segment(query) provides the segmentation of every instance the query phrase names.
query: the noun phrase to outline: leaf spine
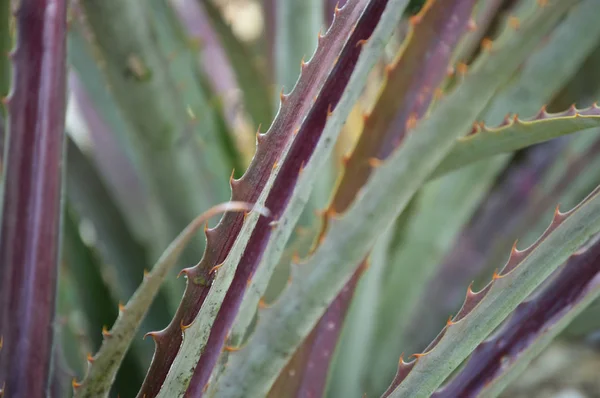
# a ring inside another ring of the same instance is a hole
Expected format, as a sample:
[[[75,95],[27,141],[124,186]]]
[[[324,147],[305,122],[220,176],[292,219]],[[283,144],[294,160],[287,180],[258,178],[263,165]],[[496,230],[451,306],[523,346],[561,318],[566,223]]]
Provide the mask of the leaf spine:
[[[358,41],[357,40],[356,47],[360,46],[364,46],[365,45],[368,43],[368,39],[362,39]]]
[[[211,275],[218,270],[225,264],[223,263],[219,264],[218,264],[212,267],[209,271],[209,275]]]
[[[92,364],[93,363],[95,359],[93,357],[91,353],[87,353],[86,359],[88,363]]]
[[[481,47],[488,52],[492,50],[493,44],[493,43],[491,39],[486,37],[486,38],[483,39],[481,43]]]
[[[518,17],[514,16],[510,16],[508,20],[508,25],[514,30],[518,30],[520,27],[520,21]]]
[[[180,329],[183,333],[186,329],[190,328],[193,322],[193,321],[188,324],[189,325],[184,325],[183,320],[183,318],[180,322]]]
[[[102,334],[104,338],[108,338],[112,336],[112,335],[108,330],[108,328],[104,325],[102,328]]]

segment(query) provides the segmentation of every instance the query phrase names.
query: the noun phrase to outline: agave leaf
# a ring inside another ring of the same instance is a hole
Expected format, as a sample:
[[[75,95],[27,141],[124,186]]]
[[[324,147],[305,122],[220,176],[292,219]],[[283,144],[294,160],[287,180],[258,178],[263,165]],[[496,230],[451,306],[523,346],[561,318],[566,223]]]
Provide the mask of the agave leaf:
[[[339,14],[326,36],[321,37],[320,44],[311,61],[304,69],[293,91],[288,95],[281,94],[282,105],[266,136],[257,134],[257,152],[244,176],[238,180],[231,180],[233,199],[255,202],[263,189],[267,184],[267,180],[274,167],[277,171],[283,166],[282,154],[294,141],[303,142],[310,146],[315,144],[308,141],[299,140],[300,134],[298,128],[313,106],[313,99],[319,94],[333,67],[357,19],[364,8],[367,0],[360,0],[349,3]],[[198,266],[185,271],[189,280],[180,309],[166,329],[155,335],[156,353],[140,395],[154,396],[158,393],[182,342],[181,325],[190,325],[196,317],[206,297],[208,288],[212,283],[215,273],[210,271],[224,262],[231,248],[242,227],[245,216],[226,214],[216,228],[207,231],[208,248],[202,261]],[[254,269],[247,268],[248,276],[242,279],[244,288]],[[289,180],[281,189],[288,190],[293,187],[293,180]],[[290,166],[296,175],[301,164]],[[219,347],[223,344],[224,338],[218,340]],[[282,199],[288,194],[278,193]]]
[[[517,150],[561,136],[600,126],[600,110],[595,103],[592,107],[578,111],[574,106],[564,112],[556,114],[548,114],[544,108],[531,120],[523,121],[514,116],[506,119],[505,124],[496,128],[490,128],[479,124],[474,126],[474,130],[472,134],[458,140],[455,146],[449,155],[438,167],[432,178],[434,178],[475,161],[482,160],[494,155]]]
[[[467,23],[473,3],[452,1],[442,2],[429,1],[420,14],[411,19],[411,26],[404,47],[393,63],[386,68],[386,80],[373,110],[365,119],[363,131],[353,151],[345,160],[344,172],[338,184],[328,208],[323,214],[323,229],[327,229],[327,217],[332,214],[341,213],[346,210],[368,178],[373,168],[371,160],[385,158],[400,144],[407,129],[424,115],[433,97],[434,89],[445,77],[452,46],[457,42]],[[253,316],[259,300],[266,288],[266,283],[280,255],[281,242],[272,241],[267,248],[261,264],[244,299],[240,313],[232,331],[232,342],[235,346],[241,341]],[[446,17],[453,22],[446,24],[442,23]]]
[[[49,387],[50,368],[53,340],[53,327],[59,254],[64,126],[66,94],[66,1],[60,0],[33,1],[25,0],[20,2],[16,13],[17,29],[17,45],[13,55],[13,87],[7,106],[9,117],[7,151],[0,235],[0,338],[2,342],[0,352],[0,395],[32,397],[44,396]]]
[[[297,270],[295,280],[273,307],[266,309],[262,314],[254,334],[242,350],[232,353],[230,362],[218,386],[216,395],[220,397],[258,395],[268,389],[283,366],[315,324],[369,251],[378,235],[387,229],[404,208],[429,175],[450,150],[455,140],[483,108],[496,89],[505,82],[519,65],[519,61],[555,23],[569,6],[566,2],[552,2],[534,12],[531,18],[523,23],[519,32],[508,33],[492,53],[488,53],[464,77],[464,81],[450,94],[442,100],[430,117],[419,122],[400,148],[373,173],[363,192],[344,215],[333,217],[321,244],[305,264]]]
[[[364,116],[363,132],[350,155],[344,159],[344,170],[328,208],[324,213],[323,229],[327,229],[327,217],[331,214],[341,213],[345,211],[358,193],[373,169],[371,160],[386,158],[401,142],[407,129],[424,115],[434,97],[435,88],[445,79],[452,49],[466,29],[474,2],[460,2],[452,1],[438,2],[430,0],[424,5],[419,14],[411,18],[408,32],[403,46],[395,60],[386,67],[386,77],[375,106],[370,114]],[[309,388],[314,396],[322,395],[331,355],[322,358],[322,352],[333,353],[339,334],[358,276],[362,274],[364,263],[334,301],[312,333],[315,341],[306,348],[316,355],[306,358],[307,365],[315,363],[305,370],[300,388],[301,392]],[[258,299],[265,287],[263,282],[274,265],[274,257],[267,255],[259,268],[245,299],[241,312],[247,311],[245,323],[254,312]],[[244,316],[239,316],[232,333],[235,338],[237,330],[244,328]],[[322,348],[322,341],[327,341],[328,346]],[[296,370],[301,365],[295,364]]]
[[[476,348],[466,364],[461,370],[449,383],[431,396],[435,398],[450,396],[462,396],[466,394],[488,397],[496,397],[504,387],[522,373],[533,358],[539,354],[568,324],[600,295],[600,240],[596,239],[594,243],[583,248],[571,256],[549,285],[544,287],[541,291],[534,293],[534,297],[520,304],[499,331],[491,338],[482,343]]]
[[[505,266],[499,273],[495,273],[492,281],[480,291],[476,293],[469,289],[464,305],[455,317],[449,319],[446,326],[423,354],[418,354],[417,359],[409,363],[401,361],[398,373],[385,396],[405,397],[432,393],[444,380],[472,351],[488,335],[530,294],[559,266],[585,242],[600,231],[600,185],[584,201],[567,213],[561,213],[557,208],[552,223],[540,238],[532,245],[524,250],[518,250],[515,245]]]
[[[212,204],[227,199],[226,179],[231,167],[227,162],[228,157],[221,145],[210,146],[201,144],[200,139],[210,143],[219,143],[218,129],[208,129],[211,118],[201,121],[195,119],[203,110],[197,83],[194,73],[188,70],[180,76],[174,76],[174,71],[182,73],[184,66],[190,67],[194,65],[189,54],[183,52],[170,64],[164,50],[165,43],[180,44],[173,36],[178,31],[173,26],[155,23],[154,14],[143,3],[112,0],[102,1],[84,0],[79,3],[91,32],[89,39],[102,65],[105,79],[130,128],[131,142],[135,145],[143,169],[145,182],[166,213],[167,220],[163,220],[169,241],[183,229],[188,222]],[[184,80],[184,92],[180,93],[177,86],[180,78]],[[180,45],[172,50],[183,49]]]
[[[214,367],[243,296],[244,292],[273,230],[273,236],[284,245],[291,232],[291,226],[296,223],[307,201],[313,184],[329,155],[341,126],[365,84],[366,76],[383,50],[384,44],[391,34],[394,23],[399,19],[402,8],[405,3],[401,0],[384,14],[387,0],[375,0],[367,5],[345,42],[343,49],[313,106],[297,132],[296,139],[288,143],[280,159],[273,169],[266,188],[259,197],[257,203],[266,205],[271,211],[276,221],[274,227],[269,220],[250,214],[246,219],[242,229],[226,260],[219,267],[214,286],[209,292],[197,319],[186,329],[180,355],[169,372],[172,377],[161,392],[168,395],[181,394],[180,389],[188,383],[187,375],[196,369],[188,393],[195,394],[203,389]],[[201,351],[202,355],[196,368],[196,358]],[[351,10],[352,1],[345,6]],[[214,313],[220,309],[215,321]],[[384,13],[383,22],[377,25]]]
[[[438,312],[455,300],[449,297],[461,297],[447,292],[451,284],[448,280],[457,281],[456,286],[464,286],[456,280],[462,277],[471,280],[471,274],[445,267],[439,276],[444,283],[432,290],[426,287],[426,279],[440,262],[443,256],[450,248],[460,228],[472,216],[478,202],[476,189],[462,189],[462,193],[449,191],[455,186],[471,185],[479,188],[479,198],[485,193],[489,185],[511,158],[509,155],[501,155],[492,159],[473,164],[458,172],[442,177],[446,182],[431,181],[432,187],[425,187],[425,191],[430,190],[429,206],[421,202],[422,209],[416,217],[406,242],[396,249],[397,257],[393,256],[391,261],[398,265],[390,271],[388,288],[380,317],[384,323],[380,328],[385,337],[392,329],[400,336],[393,339],[381,337],[375,340],[374,356],[369,362],[374,365],[369,368],[373,384],[380,389],[386,385],[400,352],[423,348],[434,336],[427,337],[428,333],[418,326],[429,319],[439,323]],[[577,65],[583,61],[599,38],[600,28],[594,19],[589,15],[598,5],[596,1],[584,1],[572,9],[570,13],[550,35],[544,45],[530,56],[525,63],[521,73],[505,88],[498,93],[480,117],[484,120],[497,120],[511,111],[526,114],[534,113],[537,107],[546,102],[560,89],[562,84],[577,72]],[[449,187],[441,192],[450,192],[449,200],[454,198],[454,204],[443,211],[446,201],[440,205],[435,198],[435,187]],[[524,20],[529,9],[519,7],[517,16],[511,16],[509,20]],[[428,318],[416,311],[425,300],[428,304]],[[426,297],[446,291],[441,300],[431,300]],[[456,268],[465,269],[465,259],[454,262]],[[530,80],[544,79],[545,84],[531,84]],[[499,233],[499,239],[487,239],[486,242],[498,242],[505,233]],[[482,233],[478,231],[475,236],[489,236],[489,232]],[[579,44],[583,35],[588,35],[584,43]],[[410,320],[405,310],[414,315]],[[540,204],[533,207],[540,209],[544,208]],[[524,95],[521,87],[527,88]],[[419,263],[418,267],[408,266]],[[547,62],[550,58],[557,62]],[[464,139],[460,138],[456,146]],[[498,231],[495,226],[491,231]],[[492,220],[490,226],[496,224]],[[378,362],[383,365],[375,366]],[[592,134],[591,130],[585,134]]]
[[[102,397],[107,396],[118,369],[129,347],[134,336],[167,274],[174,265],[184,249],[199,229],[213,217],[223,212],[237,211],[249,211],[253,209],[261,214],[268,215],[268,210],[248,203],[240,202],[226,202],[213,207],[193,220],[180,234],[165,251],[149,273],[145,274],[143,282],[126,305],[120,308],[119,314],[112,328],[103,332],[104,340],[100,349],[96,355],[90,359],[90,366],[84,380],[80,383],[74,383],[75,397]],[[148,334],[154,337],[152,332]]]

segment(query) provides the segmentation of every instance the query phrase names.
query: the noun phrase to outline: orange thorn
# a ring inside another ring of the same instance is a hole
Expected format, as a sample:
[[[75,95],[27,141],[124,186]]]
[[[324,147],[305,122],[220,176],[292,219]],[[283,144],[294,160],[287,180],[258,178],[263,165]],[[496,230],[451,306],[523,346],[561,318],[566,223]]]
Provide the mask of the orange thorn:
[[[230,352],[235,352],[240,350],[241,348],[242,347],[237,347],[226,345],[225,344],[224,349],[225,351]]]
[[[232,185],[234,181],[234,177],[235,169],[232,169],[232,172],[230,176],[229,181],[230,185]]]
[[[394,66],[395,65],[390,64],[386,64],[384,68],[384,72],[387,78],[393,72]]]
[[[249,213],[248,211],[244,211],[243,215],[244,223],[246,219],[249,214]]]
[[[284,93],[284,87],[282,86],[280,93],[280,99],[281,103],[284,103],[286,101],[287,97]]]
[[[279,162],[275,161],[272,167],[272,170],[276,169],[278,165],[278,163]]]
[[[252,281],[251,277],[250,279],[249,277],[247,280],[247,287],[249,287],[251,285]]]
[[[496,269],[493,274],[492,279],[494,280],[501,279],[503,276],[498,273],[498,269]]]
[[[333,62],[333,66],[335,66],[339,60],[339,56],[335,58]],[[315,96],[315,100],[316,98],[318,96]]]
[[[119,302],[118,304],[118,308],[120,312],[124,311],[125,310],[125,306],[121,303],[123,302]]]
[[[202,393],[206,393],[206,392],[208,389],[210,383],[207,382],[203,388],[202,391]]]
[[[410,26],[414,26],[418,24],[422,21],[422,17],[421,13],[414,15],[409,18],[409,23],[412,25]]]
[[[339,14],[340,10],[339,6],[339,2],[336,2],[336,4],[334,10],[334,15],[337,16]]]
[[[417,360],[422,357],[426,355],[425,353],[414,353],[416,354],[412,354],[411,357],[413,357],[417,359]]]
[[[299,175],[301,175],[304,169],[304,162],[305,164],[304,160],[301,164],[300,168],[299,169]]]
[[[209,275],[213,274],[216,271],[221,268],[224,264],[225,263],[221,263],[221,264],[216,265],[212,267],[209,271]]]
[[[341,156],[341,161],[343,165],[343,166],[347,166],[348,162],[349,162],[350,156],[349,154],[345,154]]]
[[[207,221],[204,225],[203,232],[206,234],[209,228],[208,227],[208,223]]]
[[[382,162],[380,159],[373,157],[368,159],[368,165],[369,163],[370,167],[375,168],[380,166]]]
[[[514,16],[510,16],[508,20],[508,22],[509,26],[515,30],[518,30],[520,27],[520,19]]]
[[[144,269],[143,272],[143,277],[146,278],[148,277],[149,273],[150,272],[146,269]]]
[[[177,279],[183,274],[187,277],[185,278],[189,278],[189,270],[186,268],[185,268],[181,270],[178,274],[176,278]]]
[[[86,357],[86,358],[89,363],[93,363],[94,361],[94,359],[92,355],[90,354],[92,353],[88,353]]]
[[[2,349],[3,345],[3,335],[0,335],[0,350]]]
[[[453,317],[454,316],[450,315],[447,321],[446,325],[447,327],[451,326],[455,324],[455,322],[453,322]]]
[[[261,298],[259,301],[258,306],[263,309],[268,307],[267,303],[265,302],[264,298]]]
[[[363,40],[359,40],[356,44],[356,47],[361,46],[363,46],[368,43],[368,39],[361,39]]]
[[[106,326],[103,326],[102,329],[102,333],[103,337],[107,338],[112,336],[111,334],[108,330]]]
[[[156,341],[156,337],[158,333],[156,332],[150,332],[146,333],[143,337],[143,340],[145,340],[147,336],[149,336],[155,341]]]
[[[399,358],[399,361],[398,362],[400,367],[404,362],[404,354],[405,356],[404,352],[402,353],[401,354]]]
[[[301,70],[304,70],[307,64],[305,61],[305,56],[303,56],[301,60],[300,66],[301,64]]]
[[[481,43],[481,47],[485,50],[487,51],[491,51],[493,43],[491,39],[487,38],[484,38]]]
[[[475,20],[471,18],[471,20],[470,18],[467,25],[467,29],[472,32],[476,30],[477,28],[477,24]]]
[[[437,88],[434,92],[434,98],[435,100],[439,100],[443,97],[444,93],[444,92],[441,88]]]
[[[414,112],[410,114],[407,121],[406,122],[405,126],[406,130],[410,130],[414,128],[416,126],[417,122],[417,114]]]
[[[297,128],[293,131],[293,135],[297,135],[300,129],[301,128]]]
[[[299,264],[301,260],[299,255],[298,252],[294,252],[292,256],[292,262],[296,264]]]
[[[473,288],[474,282],[475,281],[471,281],[471,282],[468,287],[467,290],[467,295],[474,295],[475,293],[472,288]]]
[[[518,242],[518,240],[519,239],[515,240],[511,249],[511,255],[518,252],[517,246]]]
[[[189,323],[191,324],[185,325],[183,323],[183,318],[180,322],[180,328],[183,333],[186,329],[190,328],[193,322]]]
[[[333,112],[331,108],[332,108],[330,103],[328,106],[327,113],[327,117],[328,117],[332,116]]]
[[[468,67],[466,63],[465,63],[462,62],[457,65],[457,69],[459,74],[464,75],[467,73]]]
[[[73,377],[72,381],[72,385],[73,389],[76,389],[82,386],[82,383],[78,383],[76,377]]]
[[[455,71],[454,67],[450,66],[448,66],[446,73],[448,77],[452,76],[455,72]]]

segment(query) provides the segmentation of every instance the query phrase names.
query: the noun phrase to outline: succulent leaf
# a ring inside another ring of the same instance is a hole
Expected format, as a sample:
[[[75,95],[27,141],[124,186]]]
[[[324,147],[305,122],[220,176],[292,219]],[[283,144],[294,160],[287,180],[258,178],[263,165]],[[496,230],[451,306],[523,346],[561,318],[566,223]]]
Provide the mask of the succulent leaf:
[[[342,288],[371,248],[377,236],[385,231],[406,206],[410,199],[452,147],[454,142],[469,126],[499,86],[507,81],[522,59],[557,21],[571,4],[555,1],[536,9],[531,18],[522,25],[519,33],[512,31],[496,48],[477,63],[453,92],[441,100],[435,111],[427,118],[418,123],[403,145],[376,169],[361,194],[345,214],[334,216],[321,244],[307,262],[299,268],[290,286],[275,305],[265,310],[261,316],[254,334],[244,349],[230,354],[230,362],[217,388],[217,395],[226,397],[258,394],[269,388],[279,371],[325,311],[328,305]],[[358,224],[356,220],[370,221]]]
[[[545,348],[559,332],[600,295],[600,241],[597,236],[595,241],[573,254],[556,275],[552,276],[552,282],[540,291],[534,293],[534,297],[520,304],[498,332],[491,338],[482,343],[476,348],[466,364],[449,383],[431,396],[435,398],[450,396],[479,395],[484,396],[497,396],[508,382],[518,376],[531,360]]]
[[[183,232],[174,240],[154,266],[151,271],[144,275],[144,280],[127,304],[120,309],[119,314],[112,328],[103,332],[104,340],[99,351],[91,360],[87,375],[82,382],[73,384],[76,397],[107,397],[118,369],[139,327],[167,274],[174,265],[184,249],[199,229],[213,217],[223,212],[235,212],[255,210],[267,216],[270,214],[267,210],[249,203],[239,202],[226,202],[213,207],[193,220]],[[152,332],[147,334],[151,336],[155,341],[161,338],[160,333]]]

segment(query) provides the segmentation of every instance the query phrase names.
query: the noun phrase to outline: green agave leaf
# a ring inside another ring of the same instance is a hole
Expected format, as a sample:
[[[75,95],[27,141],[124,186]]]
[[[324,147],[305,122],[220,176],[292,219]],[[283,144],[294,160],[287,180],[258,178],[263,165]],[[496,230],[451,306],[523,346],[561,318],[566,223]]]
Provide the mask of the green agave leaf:
[[[385,396],[402,397],[429,396],[472,351],[480,343],[525,299],[572,254],[589,239],[600,231],[600,186],[583,201],[566,214],[556,210],[552,223],[541,237],[535,243],[525,250],[519,250],[514,246],[509,259],[500,273],[495,273],[492,281],[478,293],[468,289],[466,300],[458,314],[449,320],[447,325],[424,353],[415,355],[417,359],[409,363],[401,360],[397,376]]]
[[[314,183],[328,157],[342,125],[365,84],[367,74],[376,62],[401,15],[407,0],[380,1],[376,0],[368,4],[350,38],[356,40],[355,33],[371,32],[367,42],[348,41],[343,53],[353,54],[356,48],[362,48],[356,66],[347,62],[344,69],[334,67],[334,73],[350,70],[354,70],[345,87],[339,87],[336,79],[327,81],[337,90],[345,89],[335,94],[341,96],[334,109],[328,110],[315,108],[299,129],[311,127],[311,117],[316,119],[326,111],[326,124],[319,140],[306,165],[302,167],[291,197],[284,208],[279,211],[284,213],[273,223],[266,251],[277,250],[279,256],[290,235],[307,201]],[[219,264],[219,271],[196,320],[185,329],[183,343],[159,395],[167,396],[180,395],[187,389],[190,374],[195,370],[198,355],[204,351],[209,337],[214,331],[215,316],[225,298],[227,304],[231,305],[224,295],[229,294],[236,269],[249,244],[250,239],[257,230],[258,215],[251,213],[245,219],[241,232],[223,264]],[[280,170],[286,170],[286,158],[293,148],[294,140],[290,140],[272,171],[265,187],[256,202],[263,206],[269,198],[276,203],[281,199],[272,199],[272,187]],[[321,96],[326,102],[332,93],[326,90],[316,100],[317,105]],[[378,21],[366,17],[377,16],[383,12],[378,26],[372,31]],[[262,237],[252,241],[254,245],[262,244]],[[268,392],[270,385],[263,384],[264,393]],[[258,231],[258,237],[264,236],[265,231]],[[194,381],[193,388],[202,388]],[[253,246],[253,250],[264,250]],[[238,286],[243,282],[237,279]],[[245,261],[252,257],[245,256]],[[221,391],[215,392],[220,397]],[[226,306],[225,311],[232,310]],[[203,362],[198,367],[205,366]],[[243,285],[247,284],[244,278]]]
[[[438,167],[432,178],[434,178],[475,161],[482,160],[494,155],[514,151],[561,136],[600,126],[600,110],[595,103],[592,107],[582,110],[578,110],[573,106],[565,112],[556,114],[548,114],[544,107],[532,120],[520,120],[515,116],[506,118],[504,124],[496,128],[490,128],[480,124],[474,124],[472,134],[458,140],[455,146],[448,156]]]
[[[507,81],[518,66],[523,56],[529,52],[569,7],[570,3],[554,1],[540,8],[533,4],[537,11],[521,25],[519,33],[512,31],[498,44],[494,52],[488,53],[465,75],[462,83],[449,95],[440,102],[436,110],[427,118],[418,123],[401,148],[376,170],[356,201],[344,215],[333,217],[323,241],[312,256],[300,267],[295,267],[291,285],[273,306],[262,311],[255,333],[243,349],[231,354],[230,361],[217,387],[215,396],[238,397],[250,395],[259,395],[269,388],[276,376],[302,340],[312,329],[329,304],[354,272],[355,268],[372,247],[377,236],[383,232],[404,209],[412,197],[451,149],[455,141],[470,125],[498,87]]]
[[[467,393],[485,397],[495,397],[512,381],[520,375],[531,361],[536,356],[579,314],[600,295],[600,241],[598,237],[572,255],[557,274],[553,276],[551,282],[531,298],[520,304],[502,327],[489,339],[478,346],[460,372],[442,388],[433,394],[433,398],[448,396],[461,396]]]
[[[183,232],[174,240],[154,266],[144,277],[143,282],[126,305],[119,308],[119,314],[112,328],[103,332],[104,339],[98,353],[89,360],[90,364],[87,375],[81,383],[73,382],[76,397],[107,397],[114,380],[118,369],[141,323],[164,280],[186,246],[202,226],[214,216],[224,212],[235,211],[247,211],[254,210],[268,217],[268,210],[252,204],[241,202],[226,202],[213,207],[193,220]]]

